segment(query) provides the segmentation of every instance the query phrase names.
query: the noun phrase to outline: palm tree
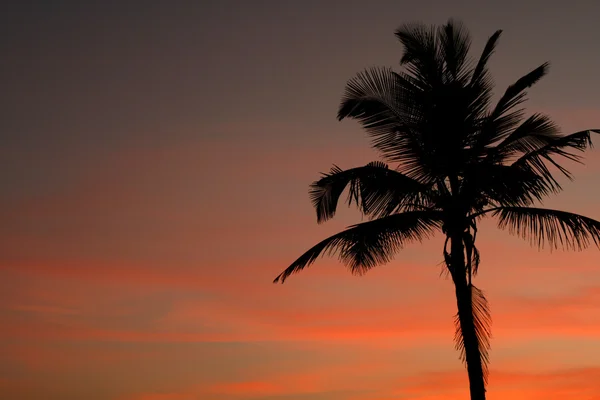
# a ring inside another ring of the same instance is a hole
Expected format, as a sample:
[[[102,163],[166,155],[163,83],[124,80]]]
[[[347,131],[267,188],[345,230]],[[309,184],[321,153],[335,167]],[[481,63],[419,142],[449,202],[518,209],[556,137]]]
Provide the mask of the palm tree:
[[[405,68],[405,72],[395,72],[388,68],[370,68],[348,81],[338,113],[339,120],[349,117],[359,121],[372,139],[372,144],[393,168],[378,160],[361,167],[343,170],[336,166],[311,185],[310,195],[320,224],[334,216],[339,198],[349,185],[348,202],[356,204],[369,221],[355,225],[322,241],[307,251],[279,275],[274,282],[284,282],[286,278],[310,265],[323,253],[336,253],[354,274],[362,274],[374,267],[388,262],[408,242],[421,241],[440,229],[446,237],[443,250],[444,264],[454,283],[458,311],[456,317],[456,346],[467,369],[472,400],[485,400],[490,342],[490,312],[485,295],[471,282],[479,267],[479,253],[475,245],[478,221],[487,216],[497,217],[499,227],[530,240],[533,245],[581,249],[593,242],[600,246],[600,222],[574,213],[535,207],[547,196],[563,190],[554,174],[572,175],[558,162],[564,159],[581,162],[580,152],[591,146],[590,133],[600,130],[590,130],[569,134],[561,134],[555,124],[545,115],[534,114],[525,119],[523,109],[518,107],[525,101],[526,90],[548,73],[548,63],[544,63],[509,86],[496,104],[491,107],[492,83],[487,65],[502,31],[497,31],[491,36],[477,62],[473,64],[468,56],[471,36],[460,23],[450,20],[445,25],[437,27],[414,23],[403,26],[394,33],[405,48],[400,62]]]

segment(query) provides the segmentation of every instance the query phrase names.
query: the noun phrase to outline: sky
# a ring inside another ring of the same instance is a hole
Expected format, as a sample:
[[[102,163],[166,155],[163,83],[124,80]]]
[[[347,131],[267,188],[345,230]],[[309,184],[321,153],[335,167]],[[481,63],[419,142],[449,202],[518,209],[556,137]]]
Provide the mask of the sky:
[[[10,399],[87,400],[464,400],[468,378],[453,346],[455,302],[451,281],[441,276],[442,236],[406,247],[393,262],[361,277],[352,276],[335,258],[324,258],[283,285],[273,285],[271,280],[311,245],[361,218],[356,210],[342,208],[334,220],[318,226],[307,187],[334,163],[345,169],[378,159],[356,121],[336,121],[336,112],[346,81],[365,68],[376,65],[398,68],[402,49],[392,33],[401,24],[414,21],[441,24],[451,17],[462,20],[472,32],[474,57],[495,29],[505,30],[490,65],[500,92],[510,83],[547,60],[551,62],[550,74],[530,91],[529,112],[548,112],[566,133],[600,126],[600,53],[598,49],[600,3],[574,0],[550,7],[541,1],[333,1],[104,1],[4,1],[0,18],[0,183],[0,397]],[[483,262],[476,283],[488,295],[494,320],[488,399],[599,399],[600,391],[600,252],[595,248],[575,253],[540,251],[501,230],[490,219],[477,234]],[[544,205],[600,218],[600,149],[587,152],[585,166],[572,166],[577,179]]]

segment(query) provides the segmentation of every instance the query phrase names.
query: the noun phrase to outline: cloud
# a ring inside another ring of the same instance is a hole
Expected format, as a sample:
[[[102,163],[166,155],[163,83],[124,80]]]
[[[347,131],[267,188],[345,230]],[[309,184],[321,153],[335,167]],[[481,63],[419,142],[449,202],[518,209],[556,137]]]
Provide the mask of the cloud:
[[[161,394],[140,394],[124,397],[123,400],[187,400],[233,398],[239,399],[278,398],[303,394],[333,393],[328,397],[333,400],[389,400],[393,399],[418,400],[459,400],[468,397],[468,381],[466,370],[456,370],[441,372],[427,372],[416,375],[404,372],[401,379],[393,379],[390,370],[394,366],[386,365],[366,365],[358,367],[345,366],[332,366],[328,368],[317,368],[313,372],[288,375],[273,373],[261,380],[221,382],[206,386],[194,385],[180,391]],[[512,372],[501,370],[492,370],[490,383],[487,396],[490,400],[499,400],[509,397],[516,400],[532,400],[571,398],[595,398],[600,395],[600,368],[579,368],[556,370],[545,372]],[[382,374],[383,378],[376,378],[377,374]],[[333,394],[345,392],[344,396]]]
[[[387,364],[376,364],[367,362],[358,367],[351,365],[343,365],[333,364],[316,366],[309,371],[303,371],[296,373],[281,373],[274,371],[262,376],[261,380],[236,380],[214,383],[207,385],[194,385],[186,388],[185,390],[162,394],[137,394],[125,397],[123,400],[163,399],[162,395],[166,399],[208,399],[219,398],[254,399],[258,397],[279,398],[286,396],[306,394],[316,395],[321,393],[338,392],[346,391],[351,392],[369,390],[380,381],[377,375],[391,367]]]
[[[175,392],[173,393],[145,393],[137,394],[130,396],[129,395],[120,397],[118,400],[199,400],[198,395],[193,393],[179,393]]]
[[[600,368],[577,368],[573,369],[561,369],[543,372],[529,372],[498,370],[492,369],[490,373],[490,380],[487,397],[491,400],[497,400],[509,398],[517,400],[525,400],[575,398],[595,398],[600,396]],[[468,396],[468,381],[466,371],[432,372],[405,378],[400,389],[394,390],[393,394],[406,399],[449,400],[458,400]]]
[[[221,346],[243,343],[291,349],[310,344],[320,351],[301,367],[278,374],[278,370],[252,372],[260,358],[236,359],[238,373],[223,374],[211,385],[194,386],[193,377],[180,384],[151,386],[136,398],[147,400],[224,399],[253,396],[274,397],[310,391],[315,396],[352,390],[357,400],[390,399],[402,392],[421,399],[464,394],[465,385],[452,386],[442,375],[434,377],[442,392],[422,393],[405,382],[398,385],[396,378],[416,369],[437,368],[442,364],[459,365],[452,347],[453,316],[456,311],[452,282],[440,278],[441,240],[407,247],[393,262],[360,278],[351,276],[336,259],[325,258],[284,285],[273,285],[270,280],[307,247],[356,219],[354,211],[340,210],[337,220],[319,227],[306,196],[306,185],[334,160],[346,168],[367,155],[352,154],[347,158],[332,159],[328,151],[300,151],[291,155],[258,150],[252,167],[245,165],[242,147],[227,153],[227,145],[220,143],[208,148],[210,156],[201,160],[196,157],[197,148],[154,149],[124,154],[105,169],[86,171],[87,181],[71,182],[67,189],[25,200],[11,211],[11,228],[2,233],[1,279],[12,283],[3,288],[1,339],[14,345],[5,359],[32,372],[108,368],[112,365],[141,362],[166,373],[165,353],[149,354],[142,351],[118,352],[114,348],[140,346],[182,348],[181,362],[211,369],[212,358],[195,358],[185,352],[200,343]],[[491,352],[499,369],[516,360],[533,368],[549,359],[558,367],[562,358],[547,354],[534,362],[531,355],[543,353],[531,343],[558,341],[563,349],[583,340],[590,342],[600,337],[600,326],[594,318],[600,299],[593,285],[596,252],[540,254],[515,238],[482,230],[480,237],[483,262],[477,284],[487,291],[492,307],[494,348],[520,348],[524,354]],[[326,357],[334,346],[357,356],[345,369],[334,369],[336,363]],[[371,358],[387,351],[396,363],[371,371],[366,367]],[[514,387],[526,378],[502,378],[501,371],[495,375],[504,380],[502,392],[518,399]],[[331,399],[347,400],[351,394],[331,394]],[[569,394],[574,389],[566,384],[555,389]],[[223,175],[211,174],[219,164]],[[314,162],[304,163],[306,157],[316,157]],[[224,153],[230,157],[220,166]]]
[[[21,305],[19,304],[8,308],[15,311],[19,311],[35,313],[46,314],[70,315],[74,315],[79,313],[77,310],[68,308],[51,306],[40,304],[33,304]]]

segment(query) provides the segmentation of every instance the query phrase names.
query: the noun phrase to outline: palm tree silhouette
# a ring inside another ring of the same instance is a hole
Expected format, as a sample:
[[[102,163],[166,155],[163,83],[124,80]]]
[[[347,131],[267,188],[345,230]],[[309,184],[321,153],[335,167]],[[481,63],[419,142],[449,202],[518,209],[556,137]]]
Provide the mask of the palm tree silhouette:
[[[471,36],[461,23],[450,20],[443,26],[404,25],[394,33],[405,48],[400,62],[406,72],[395,72],[388,68],[370,68],[349,80],[338,113],[339,120],[349,117],[359,121],[372,139],[372,144],[395,169],[378,160],[361,167],[343,170],[336,166],[311,185],[310,195],[320,223],[334,217],[339,197],[349,185],[348,205],[355,203],[370,220],[353,226],[320,242],[302,255],[273,281],[284,282],[288,276],[310,266],[322,253],[337,254],[354,274],[363,274],[371,268],[386,263],[408,242],[423,240],[439,229],[445,236],[443,251],[445,265],[454,283],[458,310],[456,317],[456,346],[467,369],[472,400],[485,400],[490,342],[490,312],[485,295],[471,282],[479,267],[479,253],[475,245],[478,221],[487,216],[498,217],[498,226],[531,241],[532,245],[582,249],[592,242],[600,246],[600,222],[574,213],[534,207],[535,203],[563,189],[553,174],[560,173],[572,180],[571,173],[558,162],[565,159],[581,162],[580,152],[591,146],[590,130],[563,135],[547,116],[537,113],[525,119],[523,109],[518,107],[526,100],[526,90],[547,74],[548,63],[544,63],[509,86],[496,104],[491,106],[492,82],[486,65],[501,34],[500,29],[491,36],[477,62],[473,64],[468,56]]]

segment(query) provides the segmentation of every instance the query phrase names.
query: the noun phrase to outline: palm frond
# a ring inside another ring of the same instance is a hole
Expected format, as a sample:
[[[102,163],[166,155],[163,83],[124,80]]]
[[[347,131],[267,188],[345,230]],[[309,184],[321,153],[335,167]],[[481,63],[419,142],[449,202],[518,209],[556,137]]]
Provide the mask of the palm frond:
[[[395,31],[395,35],[402,44],[404,48],[403,55],[400,62],[416,78],[424,84],[428,85],[432,84],[436,85],[442,82],[442,65],[438,48],[436,27],[431,26],[427,26],[421,23],[409,23],[400,27]]]
[[[500,229],[508,229],[510,233],[529,240],[530,244],[542,248],[546,243],[552,248],[557,248],[581,250],[589,246],[592,241],[596,246],[600,246],[600,222],[590,218],[569,212],[541,208],[521,207],[501,207],[493,211],[493,215],[499,217],[498,225]]]
[[[491,337],[491,323],[492,323],[490,310],[488,302],[482,291],[473,285],[469,285],[464,289],[470,292],[471,302],[472,318],[475,329],[477,344],[481,358],[481,363],[484,381],[487,384],[489,372],[488,368],[489,360],[489,351],[491,347],[490,341]],[[455,318],[455,343],[456,349],[460,352],[462,361],[466,364],[465,340],[461,326],[459,315],[458,313]]]
[[[415,122],[421,119],[422,112],[419,108],[420,102],[417,98],[419,89],[413,78],[405,74],[394,73],[390,68],[371,68],[360,73],[355,77],[348,81],[338,112],[338,120],[348,117],[358,120],[373,139],[373,146],[382,153],[383,157],[389,161],[401,163],[403,173],[420,180],[426,180],[428,173],[422,160],[425,154],[418,136],[414,133]]]
[[[511,110],[526,100],[526,90],[540,80],[548,72],[549,63],[544,63],[509,86],[504,93],[482,127],[482,131],[479,138],[479,146],[488,146],[498,141],[510,133],[518,124],[522,119],[524,114],[522,109]]]
[[[474,117],[472,121],[473,128],[479,128],[482,122],[487,120],[487,116],[492,94],[493,82],[486,64],[494,51],[498,40],[502,31],[498,30],[489,38],[479,59],[472,73],[471,80],[469,86],[474,94],[471,106]],[[469,138],[468,143],[469,146],[477,145],[480,129],[474,129]]]
[[[548,144],[553,140],[560,138],[560,131],[557,125],[547,116],[537,113],[531,116],[520,124],[516,129],[496,146],[489,151],[488,158],[493,158],[497,161],[501,161],[515,154],[525,154],[539,149]]]
[[[489,59],[494,52],[495,48],[500,36],[501,36],[502,30],[497,30],[487,41],[483,51],[475,68],[471,80],[471,84],[475,84],[481,81],[486,79],[487,75],[487,70],[486,66]]]
[[[524,206],[532,204],[555,192],[542,178],[532,171],[499,164],[481,163],[472,166],[465,172],[461,192],[462,203],[466,206],[470,206],[470,210],[476,212],[486,205],[517,206]]]
[[[463,82],[467,79],[469,74],[468,63],[468,54],[471,43],[471,39],[469,33],[460,22],[451,19],[447,23],[439,28],[438,35],[442,56],[445,66],[445,72],[446,82]]]
[[[568,150],[578,151],[581,152],[593,145],[590,136],[590,132],[600,133],[599,129],[592,129],[578,132],[551,140],[545,145],[529,152],[523,155],[518,159],[512,163],[514,167],[533,171],[544,179],[550,185],[560,189],[560,185],[550,171],[546,162],[554,166],[565,176],[569,179],[573,179],[571,173],[564,167],[558,163],[555,157],[562,157],[575,162],[581,163],[581,156]]]
[[[352,273],[359,275],[378,265],[387,263],[406,243],[425,239],[441,226],[442,213],[438,211],[409,211],[352,226],[345,230],[322,241],[307,251],[295,261],[275,279],[274,284],[280,281],[283,283],[288,276],[299,271],[312,264],[317,258],[325,253],[332,255],[338,253],[339,259],[348,266]]]
[[[544,76],[547,74],[549,66],[548,62],[541,65],[519,79],[507,88],[504,94],[498,102],[492,114],[494,116],[500,116],[512,108],[523,102],[526,96],[526,89],[532,86],[540,80]]]
[[[388,165],[382,162],[371,162],[365,166],[344,170],[335,165],[328,174],[323,174],[322,178],[311,185],[310,192],[311,201],[316,210],[318,224],[330,219],[335,215],[340,196],[349,185],[348,204],[356,203],[364,214],[377,217],[385,216],[406,206],[426,206],[432,202],[428,195],[429,188],[413,179],[406,176],[395,170],[389,169]]]

